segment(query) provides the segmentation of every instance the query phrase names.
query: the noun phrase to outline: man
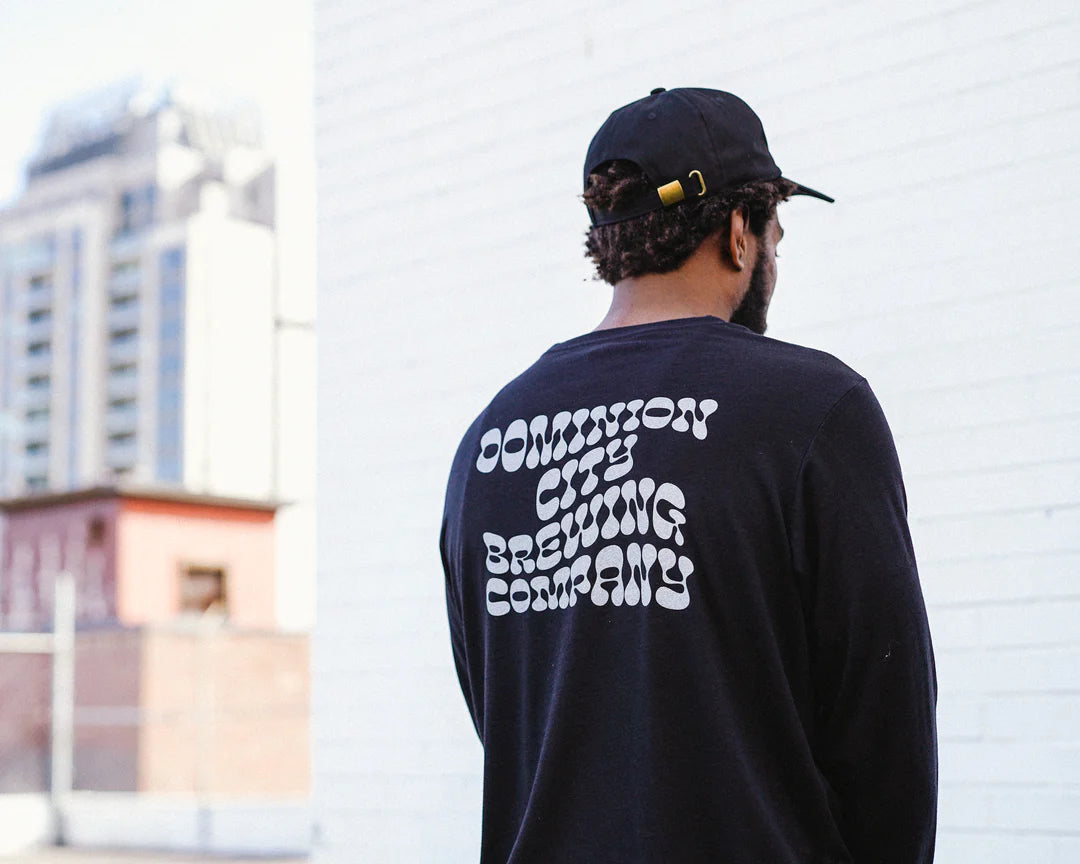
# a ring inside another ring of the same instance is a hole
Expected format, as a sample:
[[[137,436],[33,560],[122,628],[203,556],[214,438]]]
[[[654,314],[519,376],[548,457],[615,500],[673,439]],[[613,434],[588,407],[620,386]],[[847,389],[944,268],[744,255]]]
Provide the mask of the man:
[[[934,850],[937,784],[935,663],[908,525],[906,496],[891,431],[865,378],[831,355],[763,336],[776,275],[777,204],[795,193],[833,200],[780,176],[755,112],[730,93],[700,89],[660,90],[613,113],[591,142],[585,166],[585,199],[592,223],[586,246],[600,276],[615,287],[610,310],[596,329],[555,345],[498,393],[464,435],[449,478],[441,540],[453,655],[462,689],[485,753],[481,860],[487,864],[695,864],[929,864]]]

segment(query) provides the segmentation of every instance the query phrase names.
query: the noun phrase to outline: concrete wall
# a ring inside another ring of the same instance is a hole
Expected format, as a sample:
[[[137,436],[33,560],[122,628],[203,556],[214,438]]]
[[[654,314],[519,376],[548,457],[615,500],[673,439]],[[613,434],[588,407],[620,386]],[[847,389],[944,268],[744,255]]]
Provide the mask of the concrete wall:
[[[30,848],[47,844],[53,841],[56,827],[53,809],[47,796],[43,794],[1,794],[0,799],[0,856],[14,856]]]
[[[74,788],[81,791],[147,793],[190,802],[289,799],[305,803],[310,791],[308,638],[304,635],[237,631],[195,621],[192,627],[91,630],[76,635]],[[51,659],[47,656],[0,653],[0,793],[48,792],[49,785]]]
[[[75,645],[75,707],[73,788],[106,792],[125,792],[140,790],[140,742],[146,735],[142,701],[143,679],[154,672],[144,661],[144,633],[133,629],[107,629],[77,633]],[[51,676],[47,673],[41,683],[45,698],[49,700]]]
[[[311,824],[310,808],[306,801],[291,799],[231,801],[210,800],[199,802],[173,797],[121,794],[75,793],[63,807],[63,837],[68,846],[88,848],[145,850],[154,849],[210,855],[232,855],[256,857],[304,855],[310,846]],[[24,860],[19,854],[54,841],[57,825],[51,803],[46,795],[0,795],[0,856],[13,855],[13,860]]]
[[[51,672],[50,657],[38,654],[6,654],[0,654],[0,710],[2,714],[0,725],[0,794],[45,792],[49,788],[50,700],[49,684]]]
[[[189,632],[149,630],[142,644],[141,713],[138,790],[158,793],[209,795],[217,798],[270,797],[306,798],[310,790],[308,642],[307,636],[219,631]]]
[[[794,200],[780,210],[786,232],[768,335],[833,352],[869,378],[893,427],[908,486],[912,530],[936,640],[941,691],[940,864],[1080,860],[1080,608],[1076,575],[1080,567],[1080,291],[1076,176],[1080,167],[1080,14],[1071,0],[915,0],[908,2],[645,3],[349,3],[321,0],[316,5],[316,90],[319,173],[319,630],[315,644],[316,784],[320,862],[376,861],[476,861],[481,753],[453,675],[436,543],[445,477],[457,438],[494,391],[552,343],[595,327],[610,297],[581,260],[586,214],[577,198],[586,143],[610,110],[659,86],[706,85],[738,92],[761,114],[777,161],[788,175],[837,197],[836,205]]]
[[[157,849],[206,855],[239,855],[255,857],[304,855],[310,846],[311,828],[310,807],[306,801],[291,799],[268,799],[241,801],[211,800],[200,802],[165,796],[107,795],[84,793],[73,796],[64,810],[65,840],[74,847],[113,849]]]

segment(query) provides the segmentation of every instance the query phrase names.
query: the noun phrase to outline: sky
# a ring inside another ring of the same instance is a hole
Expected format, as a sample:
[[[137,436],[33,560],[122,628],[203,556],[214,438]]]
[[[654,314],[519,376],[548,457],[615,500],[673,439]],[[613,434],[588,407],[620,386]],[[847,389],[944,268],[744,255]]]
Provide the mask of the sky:
[[[138,75],[159,82],[175,81],[214,95],[223,102],[254,102],[260,110],[265,142],[276,159],[278,264],[282,284],[298,290],[281,292],[284,316],[307,320],[314,316],[314,192],[312,7],[310,0],[186,0],[176,3],[93,0],[0,0],[0,104],[3,110],[0,140],[0,206],[12,200],[22,188],[25,164],[32,153],[48,110],[58,103]]]
[[[253,99],[260,107],[269,144],[289,163],[311,163],[311,12],[309,0],[186,0],[182,3],[135,2],[123,0],[1,0],[0,5],[0,73],[4,134],[0,136],[0,204],[9,201],[20,190],[24,165],[34,145],[47,109],[56,103],[118,80],[142,74],[157,80],[182,80],[234,99]]]

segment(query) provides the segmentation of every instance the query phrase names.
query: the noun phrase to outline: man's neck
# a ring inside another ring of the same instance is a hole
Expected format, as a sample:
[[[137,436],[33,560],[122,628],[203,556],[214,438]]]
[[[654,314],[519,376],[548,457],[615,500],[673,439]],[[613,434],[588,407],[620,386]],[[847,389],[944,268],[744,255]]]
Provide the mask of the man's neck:
[[[711,282],[693,277],[703,275],[684,272],[685,268],[668,274],[648,274],[623,280],[615,286],[611,305],[596,330],[682,318],[709,316],[730,320],[735,304],[730,296],[715,290],[702,290]]]
[[[728,320],[748,288],[750,268],[739,270],[723,265],[715,241],[710,240],[702,243],[678,269],[667,273],[649,273],[621,280],[614,286],[612,304],[596,330],[688,317],[713,316]]]

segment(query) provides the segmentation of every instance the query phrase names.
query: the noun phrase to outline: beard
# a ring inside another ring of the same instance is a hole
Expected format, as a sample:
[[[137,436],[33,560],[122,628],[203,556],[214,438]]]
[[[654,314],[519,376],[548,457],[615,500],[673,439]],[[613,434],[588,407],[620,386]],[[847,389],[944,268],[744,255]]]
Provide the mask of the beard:
[[[731,323],[739,324],[763,336],[767,328],[766,318],[769,300],[766,284],[765,263],[765,255],[759,252],[752,272],[748,289],[743,299],[738,306],[732,313],[730,319]]]

